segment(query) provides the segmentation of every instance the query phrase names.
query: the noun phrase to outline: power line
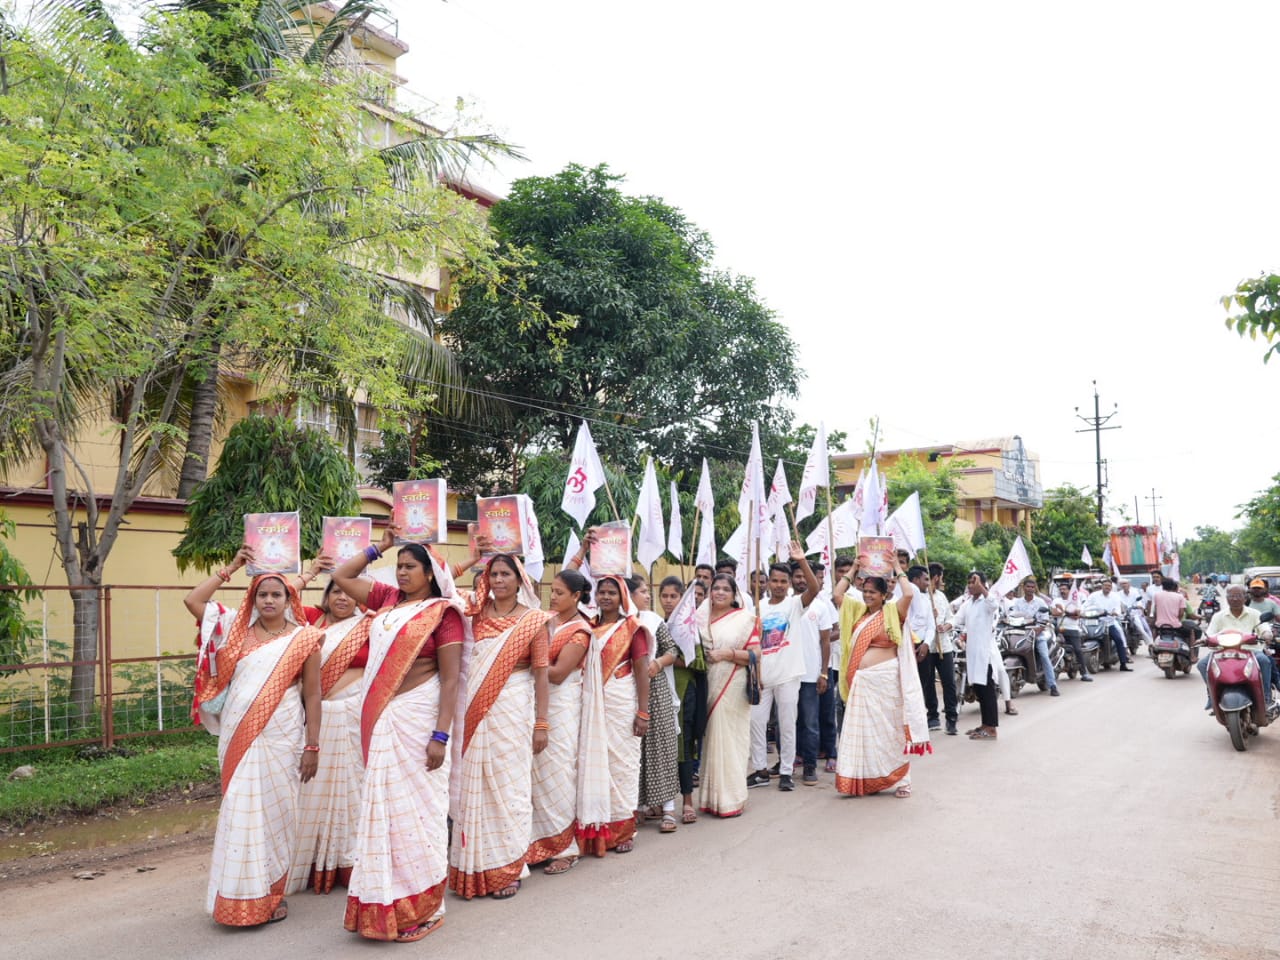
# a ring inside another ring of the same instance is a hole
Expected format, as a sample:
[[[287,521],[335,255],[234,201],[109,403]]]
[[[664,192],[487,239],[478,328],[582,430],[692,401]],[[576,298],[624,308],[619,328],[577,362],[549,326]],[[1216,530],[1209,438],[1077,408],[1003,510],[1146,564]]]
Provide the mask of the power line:
[[[1103,526],[1103,470],[1105,462],[1102,457],[1100,435],[1103,430],[1121,429],[1118,425],[1114,426],[1104,426],[1108,421],[1118,414],[1118,404],[1114,405],[1113,411],[1105,417],[1100,416],[1099,406],[1100,402],[1095,379],[1092,383],[1094,390],[1094,416],[1091,418],[1080,415],[1078,405],[1075,409],[1077,418],[1089,425],[1088,429],[1075,431],[1079,433],[1092,431],[1095,435],[1095,440],[1097,480],[1097,522],[1099,526]]]

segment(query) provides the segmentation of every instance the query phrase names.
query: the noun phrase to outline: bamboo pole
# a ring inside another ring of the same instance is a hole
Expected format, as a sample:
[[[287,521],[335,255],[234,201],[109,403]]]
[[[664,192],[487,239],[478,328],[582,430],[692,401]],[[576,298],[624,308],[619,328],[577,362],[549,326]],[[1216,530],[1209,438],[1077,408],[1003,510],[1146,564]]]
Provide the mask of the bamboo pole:
[[[696,572],[698,541],[699,527],[702,515],[701,509],[695,506],[695,515],[692,530],[692,537],[689,555],[691,571]],[[685,572],[682,557],[682,577]]]

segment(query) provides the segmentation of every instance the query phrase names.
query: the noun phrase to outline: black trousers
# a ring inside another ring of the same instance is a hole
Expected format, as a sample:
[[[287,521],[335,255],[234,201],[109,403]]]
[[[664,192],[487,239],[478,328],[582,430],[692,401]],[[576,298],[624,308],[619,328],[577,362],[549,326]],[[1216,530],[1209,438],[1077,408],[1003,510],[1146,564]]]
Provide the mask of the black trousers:
[[[929,723],[935,722],[939,719],[937,691],[934,677],[935,672],[941,677],[943,692],[943,704],[946,720],[955,721],[958,716],[958,706],[955,679],[954,651],[942,655],[932,651],[924,660],[917,664]]]
[[[707,675],[703,672],[695,672],[686,690],[685,697],[681,703],[681,748],[683,759],[678,761],[677,767],[681,794],[686,796],[694,793],[693,778],[697,765],[702,738],[705,731],[707,708]]]
[[[1080,676],[1089,676],[1088,659],[1083,649],[1081,632],[1077,630],[1063,630],[1061,634],[1073,651],[1079,670]]]
[[[985,684],[973,684],[973,688],[977,696],[980,707],[982,725],[986,727],[997,727],[999,722],[999,710],[998,705],[999,687],[994,677],[993,667],[989,666]]]

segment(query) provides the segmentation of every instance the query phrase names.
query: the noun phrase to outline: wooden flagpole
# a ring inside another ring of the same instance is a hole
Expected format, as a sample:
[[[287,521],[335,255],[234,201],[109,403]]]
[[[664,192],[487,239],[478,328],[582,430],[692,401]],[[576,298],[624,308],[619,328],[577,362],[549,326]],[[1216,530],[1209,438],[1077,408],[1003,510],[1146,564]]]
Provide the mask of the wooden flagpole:
[[[700,508],[695,506],[695,516],[692,531],[692,538],[690,552],[690,566],[696,572],[699,526],[702,516],[702,512]],[[682,561],[682,578],[685,573]]]

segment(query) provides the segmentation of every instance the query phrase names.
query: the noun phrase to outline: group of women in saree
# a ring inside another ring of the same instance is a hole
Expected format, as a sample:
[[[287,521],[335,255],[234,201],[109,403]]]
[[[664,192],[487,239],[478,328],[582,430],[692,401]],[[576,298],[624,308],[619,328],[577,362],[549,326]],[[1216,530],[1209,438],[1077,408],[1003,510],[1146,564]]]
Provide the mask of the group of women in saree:
[[[426,546],[405,543],[396,550],[395,587],[363,577],[365,566],[396,544],[392,526],[379,543],[335,568],[319,608],[304,608],[298,591],[318,568],[298,579],[273,573],[254,577],[238,609],[226,609],[212,597],[252,555],[248,550],[189,594],[185,604],[202,625],[195,700],[203,724],[219,737],[223,798],[212,857],[207,907],[217,922],[246,927],[285,919],[287,893],[347,886],[346,929],[375,940],[413,942],[443,923],[446,889],[464,898],[514,896],[534,864],[550,875],[566,873],[584,855],[629,852],[645,818],[661,819],[660,832],[674,832],[676,794],[682,795],[684,824],[703,813],[734,818],[745,810],[749,736],[748,669],[760,639],[756,616],[744,607],[732,576],[716,575],[697,609],[698,650],[691,663],[680,655],[664,618],[648,610],[648,587],[637,579],[605,575],[592,584],[569,565],[551,583],[549,612],[543,610],[518,557],[491,555],[466,596],[452,582],[471,562],[449,568]],[[869,593],[860,609],[847,607],[854,658],[851,704],[888,695],[863,678],[887,660],[866,656],[877,637],[900,637],[897,620]],[[883,773],[842,767],[838,783],[860,782],[865,793],[887,775],[900,784],[907,766]],[[668,577],[658,595],[668,618],[685,594],[682,581]],[[899,759],[914,716],[897,708]],[[863,747],[841,740],[841,759]],[[878,613],[881,625],[861,622]]]

